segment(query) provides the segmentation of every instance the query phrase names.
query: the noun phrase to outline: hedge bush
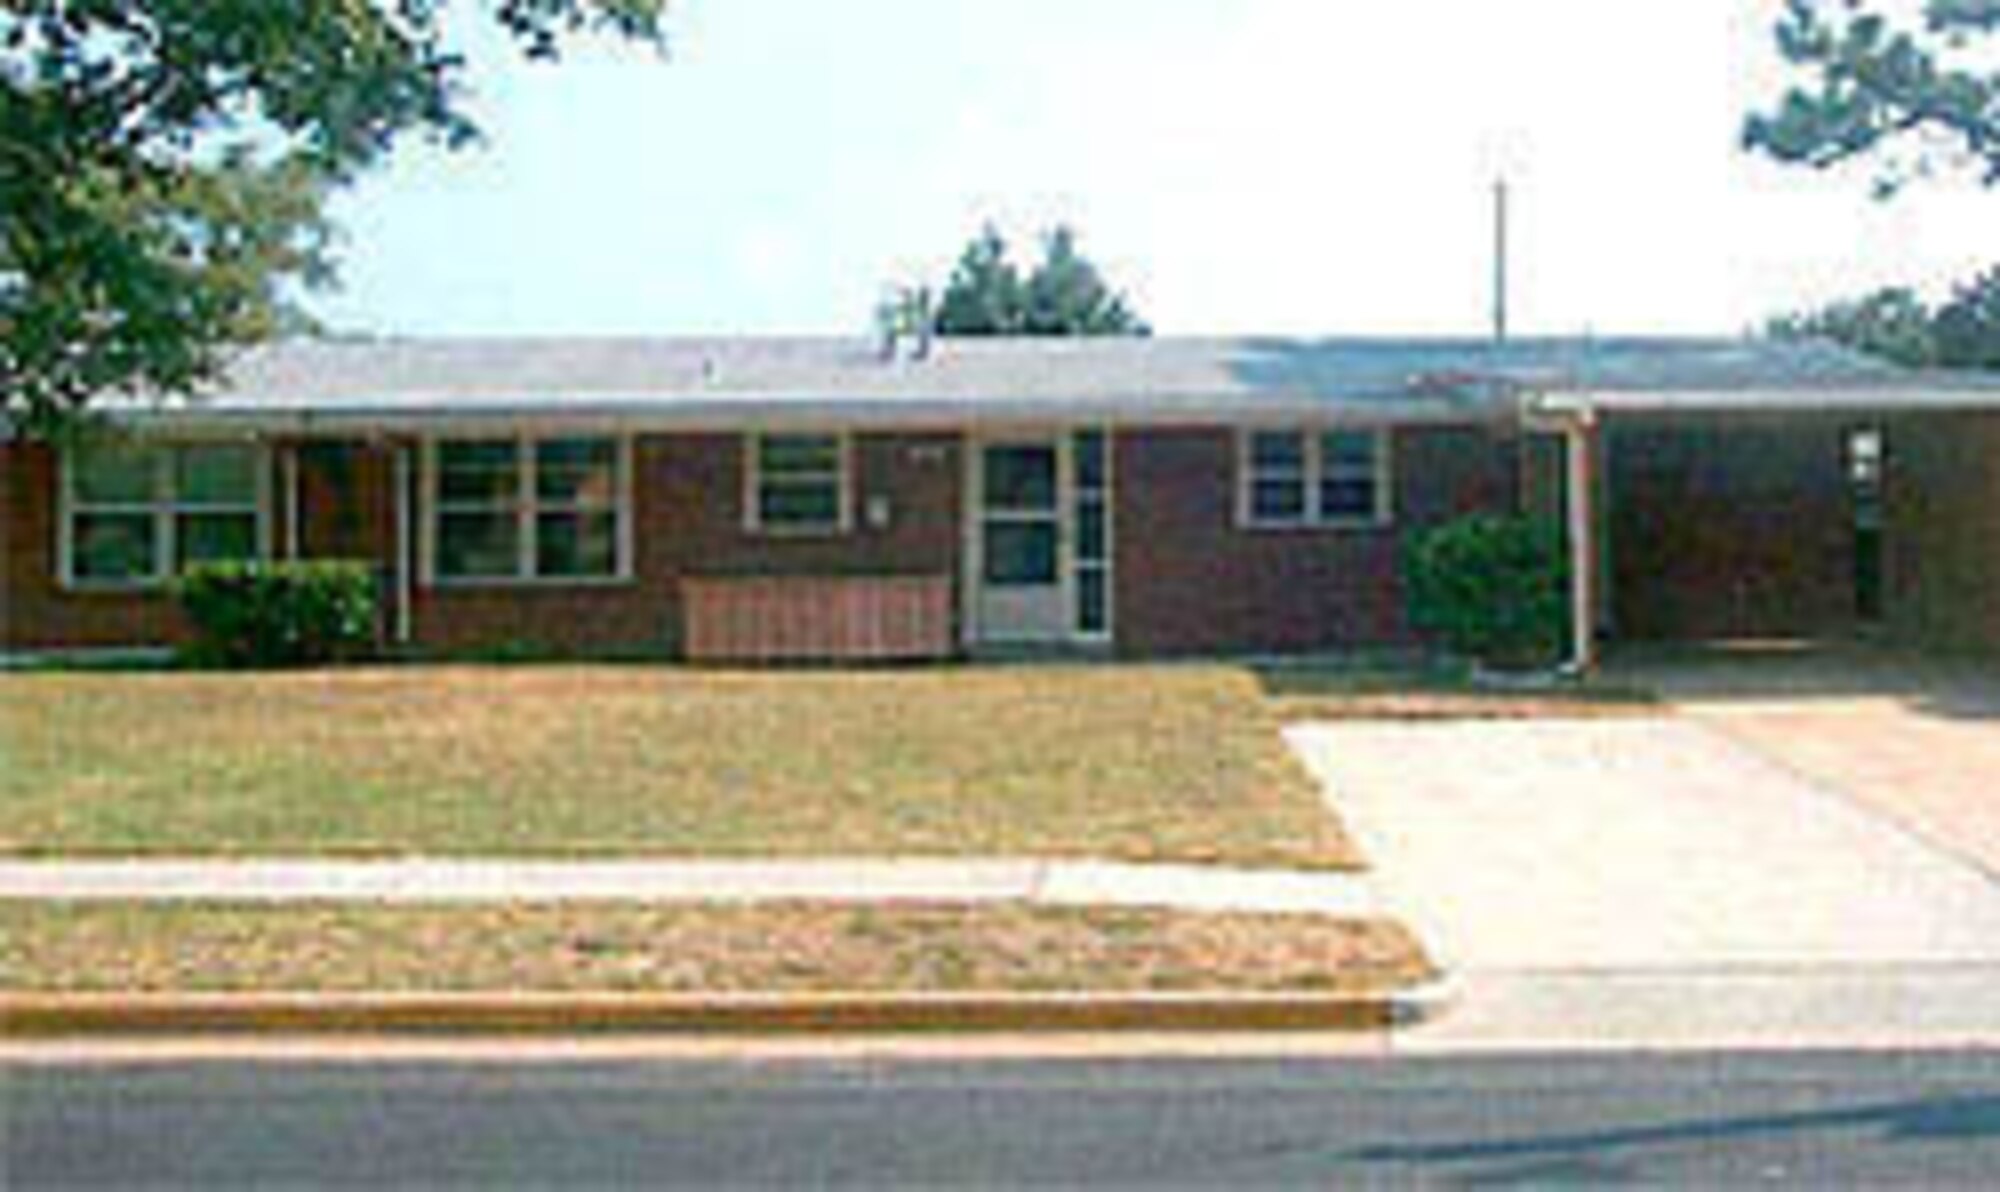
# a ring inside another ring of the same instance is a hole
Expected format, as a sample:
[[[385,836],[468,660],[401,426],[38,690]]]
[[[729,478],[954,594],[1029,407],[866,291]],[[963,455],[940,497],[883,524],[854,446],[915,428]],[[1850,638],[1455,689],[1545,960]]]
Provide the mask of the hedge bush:
[[[1409,612],[1415,627],[1438,636],[1451,652],[1490,666],[1514,669],[1552,664],[1563,655],[1569,630],[1568,566],[1560,535],[1544,523],[1524,518],[1479,515],[1456,520],[1418,535],[1407,558]]]
[[[267,562],[204,563],[190,568],[174,585],[175,597],[194,629],[193,660],[205,664],[231,666],[293,666],[348,660],[367,655],[376,646],[379,605],[374,571],[367,563],[339,561]]]

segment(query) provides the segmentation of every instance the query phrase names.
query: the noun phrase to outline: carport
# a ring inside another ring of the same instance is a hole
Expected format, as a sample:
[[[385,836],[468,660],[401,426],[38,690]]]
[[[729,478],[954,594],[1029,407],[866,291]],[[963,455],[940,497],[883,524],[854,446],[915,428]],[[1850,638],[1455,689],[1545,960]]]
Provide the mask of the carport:
[[[1762,367],[1737,375],[1658,372],[1649,377],[1605,377],[1543,388],[1529,402],[1530,426],[1561,441],[1562,476],[1551,486],[1563,507],[1575,576],[1577,664],[1590,666],[1600,643],[1873,638],[1950,651],[2000,652],[2000,377],[1903,371],[1841,353],[1802,358],[1815,366],[1773,372],[1766,356],[1745,353]]]

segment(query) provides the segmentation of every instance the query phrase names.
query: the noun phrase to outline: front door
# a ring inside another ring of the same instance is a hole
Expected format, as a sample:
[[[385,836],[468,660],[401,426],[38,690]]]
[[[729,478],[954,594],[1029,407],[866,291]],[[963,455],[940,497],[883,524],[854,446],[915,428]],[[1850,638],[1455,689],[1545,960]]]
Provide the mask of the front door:
[[[1068,531],[1065,518],[1063,440],[1056,435],[1039,435],[981,439],[973,451],[973,617],[982,641],[1034,643],[1067,640],[1072,624],[1065,580]]]

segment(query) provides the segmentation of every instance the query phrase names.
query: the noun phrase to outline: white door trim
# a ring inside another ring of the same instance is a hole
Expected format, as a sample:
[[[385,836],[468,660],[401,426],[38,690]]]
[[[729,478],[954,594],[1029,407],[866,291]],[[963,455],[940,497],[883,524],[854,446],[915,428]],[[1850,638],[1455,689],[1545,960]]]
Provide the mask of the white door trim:
[[[1061,427],[1030,428],[968,432],[964,483],[963,566],[964,594],[963,619],[966,645],[1059,644],[1075,641],[1074,516],[1071,431]],[[1053,630],[997,628],[988,623],[984,560],[986,511],[983,504],[985,450],[989,447],[1012,444],[1048,447],[1055,452],[1056,486],[1054,511],[1058,528],[1057,571],[1054,599],[1059,606],[1060,628]]]

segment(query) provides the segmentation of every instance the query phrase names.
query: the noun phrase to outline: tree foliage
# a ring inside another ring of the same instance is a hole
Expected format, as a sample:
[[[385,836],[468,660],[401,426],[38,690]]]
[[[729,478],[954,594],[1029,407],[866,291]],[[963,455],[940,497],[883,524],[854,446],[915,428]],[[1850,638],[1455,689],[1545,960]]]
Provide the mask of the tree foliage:
[[[1955,287],[1949,298],[1934,307],[1909,288],[1885,288],[1857,299],[1838,302],[1817,310],[1774,319],[1768,330],[1778,339],[1823,338],[1910,367],[2000,370],[2000,264]]]
[[[932,325],[941,336],[1092,336],[1149,334],[1149,329],[1122,295],[1111,288],[1095,265],[1081,254],[1073,229],[1058,225],[1044,236],[1042,258],[1025,276],[1010,258],[1009,245],[990,223],[964,249],[938,304]]]
[[[0,393],[8,419],[31,430],[58,427],[96,394],[111,390],[183,392],[215,372],[229,347],[266,337],[287,323],[287,287],[322,284],[332,276],[326,196],[380,159],[407,133],[458,146],[475,139],[476,130],[462,109],[464,63],[442,32],[444,0],[9,0],[0,15]],[[659,44],[664,0],[489,0],[491,13],[530,58],[554,58],[565,37],[597,30]]]
[[[1920,18],[1897,19],[1878,10],[1873,0],[1788,0],[1775,32],[1779,53],[1806,78],[1788,89],[1772,109],[1750,115],[1742,132],[1746,147],[1781,161],[1824,168],[1867,157],[1878,163],[1877,192],[1887,197],[1910,179],[1946,164],[1971,169],[1986,186],[2000,186],[2000,71],[1992,51],[2000,47],[2000,0],[1927,0]]]

